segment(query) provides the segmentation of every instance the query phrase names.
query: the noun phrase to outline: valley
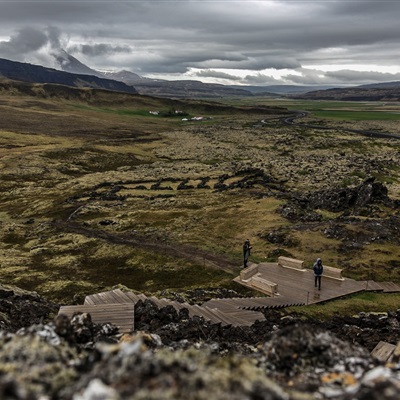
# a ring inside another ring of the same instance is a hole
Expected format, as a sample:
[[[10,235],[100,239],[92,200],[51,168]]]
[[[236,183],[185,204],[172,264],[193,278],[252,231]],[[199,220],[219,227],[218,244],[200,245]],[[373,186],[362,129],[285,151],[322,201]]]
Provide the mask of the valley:
[[[189,291],[199,287],[228,289],[246,294],[250,292],[231,281],[239,272],[242,258],[241,247],[246,237],[252,241],[254,262],[275,261],[279,255],[289,255],[304,260],[309,268],[318,255],[328,264],[344,268],[344,275],[352,278],[400,281],[399,225],[400,141],[386,138],[371,138],[340,129],[372,129],[399,134],[396,120],[338,119],[332,115],[322,117],[312,111],[300,123],[328,125],[335,129],[322,129],[282,124],[279,119],[290,113],[284,102],[260,99],[251,104],[248,99],[232,105],[203,100],[182,101],[89,89],[69,89],[33,84],[28,94],[15,83],[0,90],[0,216],[0,279],[58,302],[76,301],[86,295],[119,286],[149,294]],[[175,110],[183,110],[189,117],[204,116],[203,120],[185,121]],[[357,106],[364,113],[379,105]],[[354,199],[339,204],[338,198]],[[149,114],[153,110],[161,111],[161,115]],[[331,113],[339,112],[330,104]]]

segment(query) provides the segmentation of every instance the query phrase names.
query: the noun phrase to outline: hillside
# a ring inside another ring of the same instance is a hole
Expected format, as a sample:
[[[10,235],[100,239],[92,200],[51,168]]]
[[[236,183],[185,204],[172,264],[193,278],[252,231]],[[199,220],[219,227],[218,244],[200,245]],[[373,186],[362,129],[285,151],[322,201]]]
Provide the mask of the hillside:
[[[47,83],[64,85],[74,87],[84,88],[85,87],[132,93],[138,92],[131,86],[129,86],[121,82],[90,75],[82,74],[74,74],[40,66],[12,61],[4,59],[0,59],[0,77],[7,78],[13,80],[35,83]]]
[[[206,399],[341,400],[362,399],[397,400],[399,389],[399,348],[390,363],[371,357],[371,352],[381,340],[395,347],[400,333],[399,294],[367,292],[331,302],[279,310],[263,308],[264,318],[249,326],[224,325],[189,315],[188,308],[158,307],[155,301],[147,299],[130,306],[129,318],[134,320],[134,332],[122,335],[114,325],[94,322],[89,314],[57,315],[60,304],[83,304],[87,296],[113,289],[189,303],[193,308],[213,298],[257,297],[261,294],[232,281],[241,272],[243,240],[250,239],[252,246],[251,262],[276,261],[281,254],[303,260],[308,270],[317,256],[322,258],[325,265],[341,267],[344,275],[371,284],[371,280],[400,282],[400,188],[398,139],[360,135],[349,127],[372,131],[369,121],[315,121],[313,114],[301,115],[308,125],[297,125],[286,109],[273,106],[229,106],[209,101],[175,100],[90,88],[78,88],[55,84],[35,84],[5,80],[0,83],[0,398],[21,400],[40,399],[81,400]],[[390,131],[397,134],[400,128],[395,120]],[[379,120],[374,122],[374,130],[383,129]],[[308,293],[297,288],[306,300]]]
[[[302,94],[289,96],[292,98],[312,100],[334,100],[357,101],[380,101],[395,102],[400,101],[400,85],[387,85],[385,88],[380,85],[369,87],[358,87],[322,90],[312,91]]]

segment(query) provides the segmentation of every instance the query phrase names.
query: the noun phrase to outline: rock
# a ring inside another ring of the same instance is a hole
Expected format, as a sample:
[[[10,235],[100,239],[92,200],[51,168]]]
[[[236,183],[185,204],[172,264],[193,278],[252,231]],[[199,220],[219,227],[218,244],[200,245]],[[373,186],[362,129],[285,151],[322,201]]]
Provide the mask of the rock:
[[[82,394],[76,394],[73,396],[73,400],[119,400],[120,398],[116,390],[111,387],[106,385],[99,379],[95,378],[89,384],[85,390],[83,390]]]
[[[16,332],[20,328],[29,326],[32,324],[36,324],[42,321],[50,321],[54,316],[58,310],[58,305],[47,301],[39,296],[34,292],[30,292],[24,291],[18,288],[10,288],[0,287],[0,317],[2,329],[12,332]]]

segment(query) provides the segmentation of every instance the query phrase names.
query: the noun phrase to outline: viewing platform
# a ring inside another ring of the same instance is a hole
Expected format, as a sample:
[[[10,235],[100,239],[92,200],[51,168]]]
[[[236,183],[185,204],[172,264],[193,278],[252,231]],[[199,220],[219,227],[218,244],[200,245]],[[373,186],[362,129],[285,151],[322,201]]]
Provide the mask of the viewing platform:
[[[86,297],[83,305],[65,306],[60,307],[59,313],[71,317],[76,313],[90,313],[93,321],[97,323],[112,323],[119,327],[120,333],[128,333],[134,331],[134,312],[135,304],[139,301],[151,300],[159,309],[170,305],[178,311],[183,308],[187,309],[190,317],[201,317],[209,322],[226,326],[250,326],[256,321],[262,321],[266,318],[261,311],[267,309],[274,309],[293,306],[308,305],[331,300],[362,291],[400,292],[400,286],[392,282],[359,281],[342,277],[342,270],[332,267],[325,266],[320,291],[314,285],[314,274],[312,270],[304,268],[304,261],[284,257],[280,257],[277,263],[262,263],[258,264],[250,263],[248,267],[241,270],[240,275],[234,279],[235,282],[269,296],[259,297],[212,299],[200,305],[193,305],[186,303],[181,303],[165,298],[161,299],[131,292],[124,292],[119,289],[93,294]]]
[[[285,257],[279,257],[278,263],[262,263],[258,264],[250,263],[248,267],[241,270],[240,275],[234,279],[234,281],[245,286],[259,291],[271,297],[271,304],[273,299],[279,298],[282,304],[285,300],[289,304],[298,303],[302,303],[306,305],[330,300],[358,292],[365,291],[400,292],[400,286],[391,282],[385,282],[379,283],[371,280],[365,281],[358,281],[348,278],[342,277],[342,269],[332,267],[324,265],[324,271],[322,277],[322,281],[321,290],[314,286],[314,275],[313,270],[304,268],[304,261]]]

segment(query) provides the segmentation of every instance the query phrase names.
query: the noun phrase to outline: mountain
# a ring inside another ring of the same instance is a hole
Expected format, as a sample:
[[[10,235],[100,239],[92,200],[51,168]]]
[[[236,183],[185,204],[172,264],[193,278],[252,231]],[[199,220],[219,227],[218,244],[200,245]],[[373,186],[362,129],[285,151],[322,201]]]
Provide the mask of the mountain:
[[[97,76],[102,78],[106,78],[103,74],[87,66],[74,57],[69,54],[64,50],[60,50],[60,51],[56,53],[52,53],[52,54],[56,61],[63,71],[75,74],[80,74]],[[115,79],[111,77],[107,79]]]
[[[144,80],[135,84],[135,87],[140,94],[152,95],[161,97],[184,98],[214,98],[243,96],[245,97],[254,96],[251,92],[244,89],[235,89],[225,85],[204,83],[200,81],[192,80],[166,81],[158,80]]]
[[[172,81],[146,78],[132,72],[124,70],[117,72],[102,72],[94,70],[82,63],[74,57],[63,50],[57,54],[53,54],[57,63],[63,71],[81,74],[86,74],[119,81],[134,87],[140,94],[172,98],[213,98],[243,96],[252,96],[251,92],[241,87],[235,88],[228,86],[217,84],[209,84],[194,80],[186,80]]]
[[[101,74],[105,77],[116,80],[121,81],[127,84],[132,84],[132,85],[138,82],[145,80],[149,79],[148,78],[144,78],[135,73],[125,70],[121,70],[123,71],[113,72],[102,72]]]
[[[65,72],[50,68],[24,63],[12,61],[0,58],[0,76],[14,80],[35,83],[49,83],[65,85],[75,87],[86,87],[131,93],[137,93],[134,87],[127,85],[122,82],[109,79],[101,78],[97,76],[82,74],[76,74]]]
[[[390,102],[395,101],[400,101],[400,84],[388,83],[380,83],[382,84],[377,84],[346,88],[337,88],[325,90],[319,90],[301,94],[291,95],[291,98],[315,100],[322,100],[367,101],[386,101]]]
[[[248,86],[230,85],[230,87],[235,88],[239,88],[247,90],[254,94],[261,95],[274,96],[277,94],[284,95],[288,94],[305,93],[312,91],[330,89],[334,86],[309,86],[287,85],[280,85],[258,86]]]
[[[371,84],[357,86],[358,88],[371,89],[376,89],[376,88],[380,89],[384,89],[399,88],[400,86],[400,81],[395,81],[393,82],[387,82]]]

